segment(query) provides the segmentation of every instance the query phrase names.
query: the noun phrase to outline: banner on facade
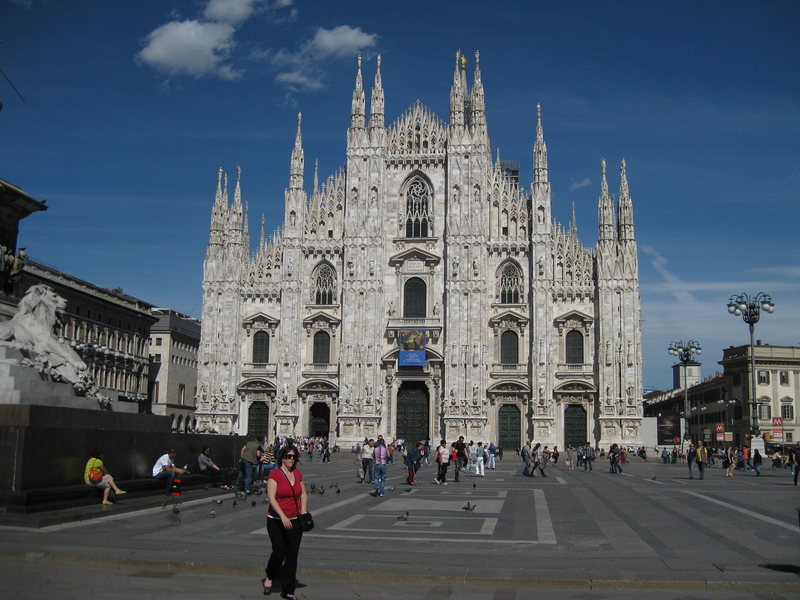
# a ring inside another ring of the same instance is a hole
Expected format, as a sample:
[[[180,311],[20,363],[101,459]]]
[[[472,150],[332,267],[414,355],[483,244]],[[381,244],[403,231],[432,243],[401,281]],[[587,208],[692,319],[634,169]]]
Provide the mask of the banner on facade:
[[[399,355],[399,366],[424,366],[426,363],[426,329],[403,329],[398,331]]]
[[[681,421],[679,412],[661,412],[657,418],[657,442],[659,445],[672,444],[675,438],[680,439],[681,434],[680,429],[680,423]]]

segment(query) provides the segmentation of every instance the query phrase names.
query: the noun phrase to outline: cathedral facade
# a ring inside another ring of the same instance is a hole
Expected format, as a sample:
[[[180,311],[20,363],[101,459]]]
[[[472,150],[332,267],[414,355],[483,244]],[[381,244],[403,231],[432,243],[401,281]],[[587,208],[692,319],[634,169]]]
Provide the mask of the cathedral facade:
[[[618,203],[609,194],[603,160],[597,245],[589,249],[579,242],[574,219],[567,228],[553,221],[547,155],[539,106],[533,148],[533,181],[529,192],[491,154],[478,54],[469,86],[465,58],[458,53],[451,90],[449,122],[442,121],[418,101],[387,127],[384,116],[384,95],[378,58],[368,115],[360,58],[347,133],[346,164],[320,184],[316,168],[311,193],[306,192],[300,115],[291,157],[283,226],[267,238],[262,221],[258,248],[250,249],[247,209],[243,207],[239,169],[231,203],[226,175],[220,170],[204,270],[197,420],[200,431],[295,436],[324,435],[344,445],[382,434],[387,438],[453,440],[459,435],[516,449],[528,439],[562,447],[570,443],[639,445],[642,408],[641,314],[632,202],[622,161]]]

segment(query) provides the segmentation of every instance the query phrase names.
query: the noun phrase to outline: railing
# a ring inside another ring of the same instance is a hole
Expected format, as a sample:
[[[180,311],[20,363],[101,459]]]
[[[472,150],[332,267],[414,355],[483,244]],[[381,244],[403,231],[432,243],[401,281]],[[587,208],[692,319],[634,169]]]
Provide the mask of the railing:
[[[250,373],[268,375],[273,375],[277,374],[277,363],[244,363],[243,370],[246,373]]]

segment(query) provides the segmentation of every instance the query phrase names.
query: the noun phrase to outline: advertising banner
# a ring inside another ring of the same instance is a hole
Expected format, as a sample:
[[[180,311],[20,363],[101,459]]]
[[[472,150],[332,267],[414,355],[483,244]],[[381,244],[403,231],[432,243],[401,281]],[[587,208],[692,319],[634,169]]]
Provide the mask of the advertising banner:
[[[403,329],[398,331],[399,355],[399,366],[424,366],[426,363],[426,330],[422,329]]]
[[[680,427],[681,420],[679,412],[662,412],[657,418],[657,443],[660,445],[673,444],[676,437],[679,441],[681,436]]]

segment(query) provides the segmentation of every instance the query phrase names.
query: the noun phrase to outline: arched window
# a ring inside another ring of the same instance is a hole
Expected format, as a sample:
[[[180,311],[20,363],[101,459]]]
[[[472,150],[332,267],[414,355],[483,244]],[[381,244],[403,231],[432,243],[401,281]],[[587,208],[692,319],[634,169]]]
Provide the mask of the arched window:
[[[425,238],[429,236],[430,200],[430,195],[428,187],[420,178],[414,178],[408,187],[406,194],[406,226],[405,237],[410,238]]]
[[[330,363],[330,337],[328,333],[323,331],[319,331],[314,335],[313,342],[313,364],[318,365]]]
[[[502,267],[499,280],[499,295],[501,304],[519,304],[522,300],[523,296],[522,291],[522,275],[519,268],[512,263],[508,263]]]
[[[404,290],[403,318],[424,318],[427,316],[426,311],[426,284],[422,279],[415,277],[410,279],[405,283]]]
[[[252,361],[253,363],[262,364],[268,363],[269,353],[269,337],[267,333],[263,331],[259,331],[254,334],[253,339],[253,350]]]
[[[501,364],[517,364],[519,361],[519,342],[517,333],[507,329],[501,336],[500,343],[500,356]]]
[[[566,364],[584,364],[584,336],[578,331],[572,330],[566,334]]]
[[[314,279],[314,303],[318,305],[331,305],[335,303],[336,291],[336,276],[334,270],[330,265],[324,263],[317,268]]]

